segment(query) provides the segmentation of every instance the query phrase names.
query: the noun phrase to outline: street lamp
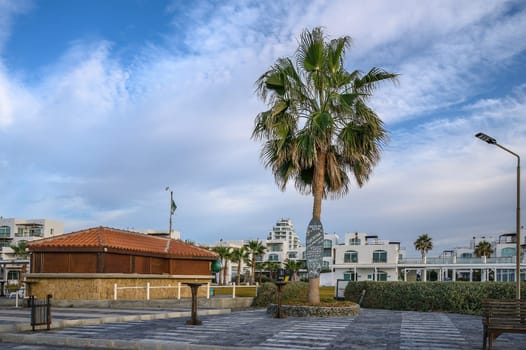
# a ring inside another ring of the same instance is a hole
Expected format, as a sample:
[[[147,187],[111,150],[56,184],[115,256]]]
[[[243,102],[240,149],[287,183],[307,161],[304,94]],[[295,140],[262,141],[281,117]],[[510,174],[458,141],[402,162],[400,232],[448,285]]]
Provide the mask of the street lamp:
[[[512,151],[497,143],[496,139],[493,138],[483,133],[479,132],[475,136],[480,139],[488,143],[496,146],[517,157],[517,189],[516,194],[517,198],[516,211],[516,299],[521,300],[520,285],[520,256],[521,250],[520,228],[521,230],[520,221],[520,156]]]

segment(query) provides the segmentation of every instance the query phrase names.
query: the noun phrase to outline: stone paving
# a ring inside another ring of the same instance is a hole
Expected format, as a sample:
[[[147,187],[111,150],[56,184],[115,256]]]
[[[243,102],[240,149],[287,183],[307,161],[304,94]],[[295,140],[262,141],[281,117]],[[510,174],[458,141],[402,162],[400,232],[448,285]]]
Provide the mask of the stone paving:
[[[35,343],[35,349],[52,349],[80,347],[147,349],[254,349],[258,350],[303,349],[323,350],[328,349],[341,350],[346,349],[482,349],[482,322],[479,316],[451,314],[362,309],[360,316],[352,317],[320,318],[298,318],[274,319],[261,308],[216,315],[201,315],[197,317],[204,323],[200,326],[186,325],[187,317],[181,317],[146,320],[135,320],[70,327],[37,332],[24,331],[0,333],[0,340],[4,342],[0,347],[19,350],[32,348],[22,347]],[[503,349],[526,350],[526,334],[503,334],[495,341],[495,350]]]

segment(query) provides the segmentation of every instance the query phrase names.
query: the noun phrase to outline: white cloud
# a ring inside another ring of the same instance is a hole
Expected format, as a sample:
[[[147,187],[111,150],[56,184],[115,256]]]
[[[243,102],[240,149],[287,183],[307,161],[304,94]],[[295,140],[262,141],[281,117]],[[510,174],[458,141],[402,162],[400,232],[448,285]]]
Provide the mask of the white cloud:
[[[294,2],[240,2],[172,8],[174,16],[174,33],[165,33],[166,41],[143,47],[127,66],[122,63],[112,42],[74,42],[60,60],[46,68],[37,84],[19,82],[7,68],[0,69],[0,131],[3,135],[1,146],[14,145],[8,153],[0,150],[0,165],[10,173],[23,175],[0,179],[0,187],[8,200],[0,206],[0,211],[16,216],[33,217],[38,213],[65,221],[68,230],[89,225],[156,228],[167,227],[168,211],[165,185],[174,186],[178,208],[173,226],[185,237],[202,243],[220,238],[263,238],[277,218],[290,216],[302,236],[311,214],[312,198],[296,194],[292,183],[284,194],[278,190],[270,171],[258,161],[260,144],[250,139],[255,115],[265,107],[254,96],[254,82],[278,57],[293,55],[301,29],[323,24],[331,36],[349,34],[355,39],[350,58],[352,69],[379,65],[402,74],[399,86],[384,86],[372,103],[392,130],[391,141],[369,184],[338,201],[325,201],[322,214],[327,232],[367,231],[409,246],[419,233],[429,232],[439,245],[454,241],[459,236],[508,229],[507,207],[513,207],[513,161],[472,136],[483,130],[524,154],[526,90],[519,86],[511,93],[492,94],[487,84],[497,83],[502,68],[513,69],[517,56],[526,49],[518,38],[524,31],[524,13],[502,17],[508,2],[475,3],[452,1],[434,3],[413,1],[360,3],[315,1],[307,4]],[[8,208],[5,203],[28,196],[32,199]],[[183,23],[180,15],[182,10],[189,11]]]

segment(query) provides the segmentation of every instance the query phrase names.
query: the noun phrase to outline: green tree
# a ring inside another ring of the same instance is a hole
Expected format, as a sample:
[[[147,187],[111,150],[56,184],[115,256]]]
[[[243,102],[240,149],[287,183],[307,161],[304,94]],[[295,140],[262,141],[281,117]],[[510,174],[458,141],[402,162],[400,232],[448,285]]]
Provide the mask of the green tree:
[[[224,285],[226,284],[226,274],[228,261],[230,260],[231,252],[231,248],[223,246],[217,246],[212,248],[212,251],[216,252],[219,256],[222,266],[222,278],[220,273],[220,277],[221,281],[219,284]]]
[[[237,264],[237,271],[236,284],[238,285],[240,284],[240,280],[242,268],[244,263],[248,260],[249,256],[248,251],[245,246],[242,247],[233,249],[230,257],[231,261]]]
[[[426,256],[428,251],[432,250],[433,246],[432,238],[427,234],[421,234],[414,242],[414,246],[416,250],[421,252],[422,258],[424,260]]]
[[[28,258],[30,253],[29,252],[27,249],[27,242],[25,241],[20,241],[16,244],[18,245],[12,245],[11,248],[14,252],[15,257],[23,259],[27,259]]]
[[[251,274],[251,281],[254,285],[255,281],[255,270],[256,266],[257,258],[263,256],[267,248],[266,247],[263,243],[258,240],[250,240],[246,246],[248,250],[249,256],[250,254]]]
[[[474,252],[477,257],[483,257],[481,256],[487,257],[491,256],[494,252],[494,250],[492,247],[490,242],[484,240],[479,242],[475,248]]]
[[[304,261],[300,260],[293,260],[287,259],[285,263],[285,269],[289,271],[291,275],[291,281],[299,281],[298,271],[303,268],[304,268]]]
[[[350,48],[351,38],[346,36],[331,40],[327,39],[320,27],[302,32],[294,60],[290,58],[279,58],[274,65],[256,81],[256,92],[269,108],[256,116],[252,137],[257,140],[264,140],[261,156],[266,167],[270,167],[281,190],[285,190],[288,181],[292,180],[300,193],[313,196],[313,219],[320,220],[322,200],[328,197],[337,198],[346,194],[350,188],[350,174],[361,188],[367,181],[374,166],[379,161],[382,147],[388,135],[380,118],[366,103],[380,82],[395,79],[396,75],[374,66],[366,75],[357,70],[350,72],[344,68],[345,51]],[[310,278],[308,302],[319,304],[319,278]]]
[[[269,272],[269,276],[271,280],[276,278],[277,273],[280,268],[280,263],[276,261],[268,261],[264,264],[266,264],[266,268]]]

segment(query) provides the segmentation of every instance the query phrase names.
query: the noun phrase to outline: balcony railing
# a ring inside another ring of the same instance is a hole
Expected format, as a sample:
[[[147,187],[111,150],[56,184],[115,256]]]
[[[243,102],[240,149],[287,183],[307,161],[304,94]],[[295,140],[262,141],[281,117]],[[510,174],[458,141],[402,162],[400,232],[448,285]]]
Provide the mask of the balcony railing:
[[[428,257],[426,260],[427,264],[443,265],[452,264],[498,264],[513,263],[516,261],[515,255],[510,257],[489,257],[485,259],[485,262],[483,257],[479,257],[463,258],[458,257],[432,258]],[[399,264],[424,264],[424,260],[421,258],[406,258],[399,260]]]

